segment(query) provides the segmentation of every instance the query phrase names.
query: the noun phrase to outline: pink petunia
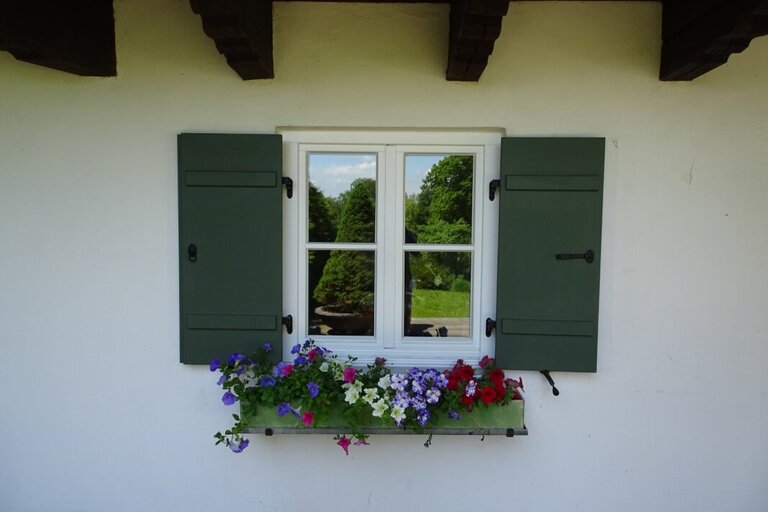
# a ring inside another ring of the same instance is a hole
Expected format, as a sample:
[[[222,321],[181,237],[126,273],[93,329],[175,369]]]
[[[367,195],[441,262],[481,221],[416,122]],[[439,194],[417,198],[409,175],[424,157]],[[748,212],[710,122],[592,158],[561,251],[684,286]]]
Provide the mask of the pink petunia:
[[[344,451],[347,456],[349,455],[349,448],[351,441],[344,434],[338,441],[337,443]]]
[[[307,425],[305,426],[311,427],[314,421],[314,413],[310,411],[306,411],[308,412],[303,413],[302,418],[303,423]]]
[[[291,374],[293,370],[293,366],[289,364],[287,364],[283,366],[282,365],[281,372],[283,376],[287,376]]]
[[[351,383],[355,380],[356,372],[357,371],[353,368],[352,367],[345,369],[343,372],[343,376],[344,382]]]

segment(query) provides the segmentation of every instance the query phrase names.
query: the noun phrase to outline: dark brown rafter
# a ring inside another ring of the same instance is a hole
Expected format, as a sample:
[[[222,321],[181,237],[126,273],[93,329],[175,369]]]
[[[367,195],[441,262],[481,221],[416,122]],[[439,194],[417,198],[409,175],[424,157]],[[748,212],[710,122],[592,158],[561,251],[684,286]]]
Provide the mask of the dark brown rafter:
[[[446,72],[446,79],[454,81],[478,81],[488,63],[488,59],[493,51],[495,43],[501,32],[502,21],[509,8],[509,0],[451,0],[448,62]]]
[[[84,76],[116,76],[116,67],[114,23],[112,0],[81,0],[77,2],[40,0],[17,0],[1,3],[0,8],[0,50],[8,51],[19,60]]]
[[[224,54],[230,66],[245,80],[256,79],[274,78],[272,35],[272,0],[189,0],[193,11],[201,16],[205,33],[214,41],[219,52]]]
[[[665,0],[663,5],[662,50],[660,79],[664,81],[675,81],[692,80],[727,62],[731,54],[743,51],[750,43],[753,38],[768,34],[768,0]]]

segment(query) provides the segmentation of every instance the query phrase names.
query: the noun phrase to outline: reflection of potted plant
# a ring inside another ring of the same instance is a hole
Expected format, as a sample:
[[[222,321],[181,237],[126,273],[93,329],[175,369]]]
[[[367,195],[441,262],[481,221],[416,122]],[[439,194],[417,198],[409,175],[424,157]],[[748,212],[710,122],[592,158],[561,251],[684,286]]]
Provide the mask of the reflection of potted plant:
[[[364,333],[370,331],[373,325],[374,258],[372,251],[337,250],[332,252],[324,268],[320,280],[314,290],[313,297],[321,306],[315,308],[315,313],[323,319],[324,323],[333,329],[350,333]],[[375,241],[375,210],[373,200],[370,195],[367,180],[356,180],[351,188],[343,209],[336,236],[336,243],[369,243]]]

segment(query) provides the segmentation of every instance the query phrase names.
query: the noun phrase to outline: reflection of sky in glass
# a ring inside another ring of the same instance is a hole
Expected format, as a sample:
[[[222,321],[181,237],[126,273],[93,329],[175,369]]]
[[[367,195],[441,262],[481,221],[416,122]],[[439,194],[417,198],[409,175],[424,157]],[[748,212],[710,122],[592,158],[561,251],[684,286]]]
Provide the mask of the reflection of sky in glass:
[[[336,197],[343,192],[347,191],[354,180],[360,178],[376,179],[376,154],[331,154],[311,153],[309,157],[308,164],[310,181],[327,197]]]
[[[417,155],[406,155],[405,160],[405,194],[408,196],[419,194],[421,189],[422,183],[424,178],[433,165],[434,165],[445,157],[445,155]]]

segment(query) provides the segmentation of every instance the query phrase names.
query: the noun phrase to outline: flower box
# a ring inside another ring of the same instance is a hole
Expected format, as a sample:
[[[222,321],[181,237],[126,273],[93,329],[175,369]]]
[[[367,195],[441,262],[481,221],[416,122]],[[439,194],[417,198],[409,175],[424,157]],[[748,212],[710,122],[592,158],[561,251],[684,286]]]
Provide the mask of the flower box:
[[[510,437],[517,435],[527,435],[524,419],[524,400],[520,399],[503,406],[476,406],[472,412],[462,411],[461,418],[457,420],[444,417],[438,418],[435,423],[424,427],[423,434],[432,435],[503,435]],[[272,435],[279,434],[348,434],[350,429],[343,427],[344,422],[340,411],[336,410],[330,412],[325,418],[318,421],[311,427],[306,426],[291,413],[279,417],[274,407],[262,406],[255,415],[243,417],[244,433]],[[371,417],[366,425],[361,428],[363,434],[414,434],[418,432],[394,425],[391,419],[383,419]]]

